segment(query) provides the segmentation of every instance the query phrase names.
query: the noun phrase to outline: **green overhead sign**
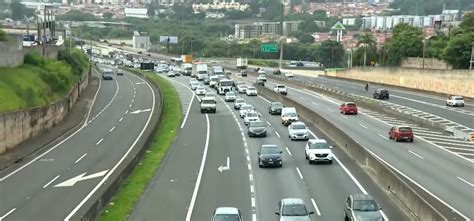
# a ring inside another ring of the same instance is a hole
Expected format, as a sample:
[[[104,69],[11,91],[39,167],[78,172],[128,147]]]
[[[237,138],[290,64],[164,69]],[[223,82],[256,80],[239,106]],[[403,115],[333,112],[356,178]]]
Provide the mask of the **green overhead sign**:
[[[278,52],[278,47],[276,43],[271,43],[269,44],[262,44],[261,47],[261,52],[263,53],[267,53]]]

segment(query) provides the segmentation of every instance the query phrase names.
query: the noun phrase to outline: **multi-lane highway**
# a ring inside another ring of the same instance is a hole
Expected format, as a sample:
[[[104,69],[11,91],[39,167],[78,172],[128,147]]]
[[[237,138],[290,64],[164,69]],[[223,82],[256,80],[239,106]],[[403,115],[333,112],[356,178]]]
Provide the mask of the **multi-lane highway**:
[[[215,208],[225,206],[239,207],[245,220],[276,220],[277,203],[280,199],[288,197],[303,198],[310,211],[314,211],[313,220],[342,220],[345,199],[349,194],[360,193],[368,193],[374,196],[384,209],[384,214],[393,220],[408,220],[408,218],[365,174],[361,173],[359,168],[338,149],[334,149],[338,158],[333,164],[309,165],[304,156],[305,141],[290,141],[286,127],[282,126],[278,115],[269,115],[267,111],[269,101],[261,97],[253,97],[241,96],[258,111],[262,114],[261,119],[268,125],[267,138],[249,138],[243,121],[233,107],[233,103],[224,101],[221,96],[217,96],[217,114],[201,114],[199,108],[199,100],[188,87],[189,77],[181,76],[170,80],[178,91],[183,102],[184,120],[181,131],[157,174],[131,215],[129,220],[154,220],[158,217],[162,220],[209,220]],[[259,168],[257,161],[258,148],[263,144],[277,144],[283,153],[283,168]],[[313,136],[323,137],[318,128],[312,128]]]
[[[119,172],[118,168],[142,145],[151,132],[151,128],[157,119],[157,107],[159,96],[151,85],[143,79],[128,73],[123,76],[114,76],[114,80],[100,81],[100,85],[86,121],[84,125],[68,137],[45,148],[34,156],[20,164],[0,172],[0,220],[77,220],[76,212],[92,198],[97,197],[97,189],[108,183],[110,177],[115,175]]]

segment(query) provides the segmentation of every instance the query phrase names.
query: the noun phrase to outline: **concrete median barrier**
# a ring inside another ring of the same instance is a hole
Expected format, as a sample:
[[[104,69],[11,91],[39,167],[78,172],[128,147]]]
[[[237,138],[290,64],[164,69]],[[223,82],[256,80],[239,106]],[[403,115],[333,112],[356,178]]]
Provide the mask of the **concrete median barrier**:
[[[410,183],[388,165],[383,162],[369,150],[362,146],[355,140],[347,135],[339,128],[324,118],[314,111],[287,97],[274,92],[271,90],[255,84],[261,96],[273,101],[278,101],[287,106],[291,106],[296,108],[300,117],[307,122],[312,124],[323,132],[328,137],[337,143],[337,148],[340,148],[362,168],[381,188],[385,190],[388,195],[408,214],[412,214],[415,220],[448,220],[429,202],[435,202],[435,199],[425,197],[413,188],[414,184]]]

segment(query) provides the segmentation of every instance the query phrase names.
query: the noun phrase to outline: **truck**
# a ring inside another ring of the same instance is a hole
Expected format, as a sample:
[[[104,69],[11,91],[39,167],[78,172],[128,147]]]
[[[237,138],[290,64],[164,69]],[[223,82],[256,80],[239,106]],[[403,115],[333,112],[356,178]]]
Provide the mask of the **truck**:
[[[206,76],[208,76],[208,68],[207,64],[203,63],[197,63],[196,66],[196,72],[197,80],[199,81],[203,81]]]
[[[193,59],[192,55],[181,55],[181,60],[182,58],[183,63],[192,63],[192,57]]]
[[[193,68],[192,64],[188,63],[183,63],[182,67],[183,69],[183,75],[187,76],[191,76],[193,69]]]
[[[236,64],[237,69],[246,69],[248,65],[248,60],[245,58],[238,58],[237,61],[237,66]]]
[[[218,84],[216,89],[219,95],[224,95],[227,93],[225,92],[229,92],[233,91],[233,87],[234,83],[233,80],[225,78],[223,78],[219,80]]]
[[[222,66],[212,66],[212,74],[218,76],[224,76],[224,70]]]

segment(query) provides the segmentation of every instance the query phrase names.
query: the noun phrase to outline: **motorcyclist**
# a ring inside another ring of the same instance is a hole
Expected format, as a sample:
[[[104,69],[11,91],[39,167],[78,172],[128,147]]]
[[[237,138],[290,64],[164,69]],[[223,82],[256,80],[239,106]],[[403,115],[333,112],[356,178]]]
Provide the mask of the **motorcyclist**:
[[[369,89],[369,85],[370,84],[366,83],[365,90],[368,91]]]

